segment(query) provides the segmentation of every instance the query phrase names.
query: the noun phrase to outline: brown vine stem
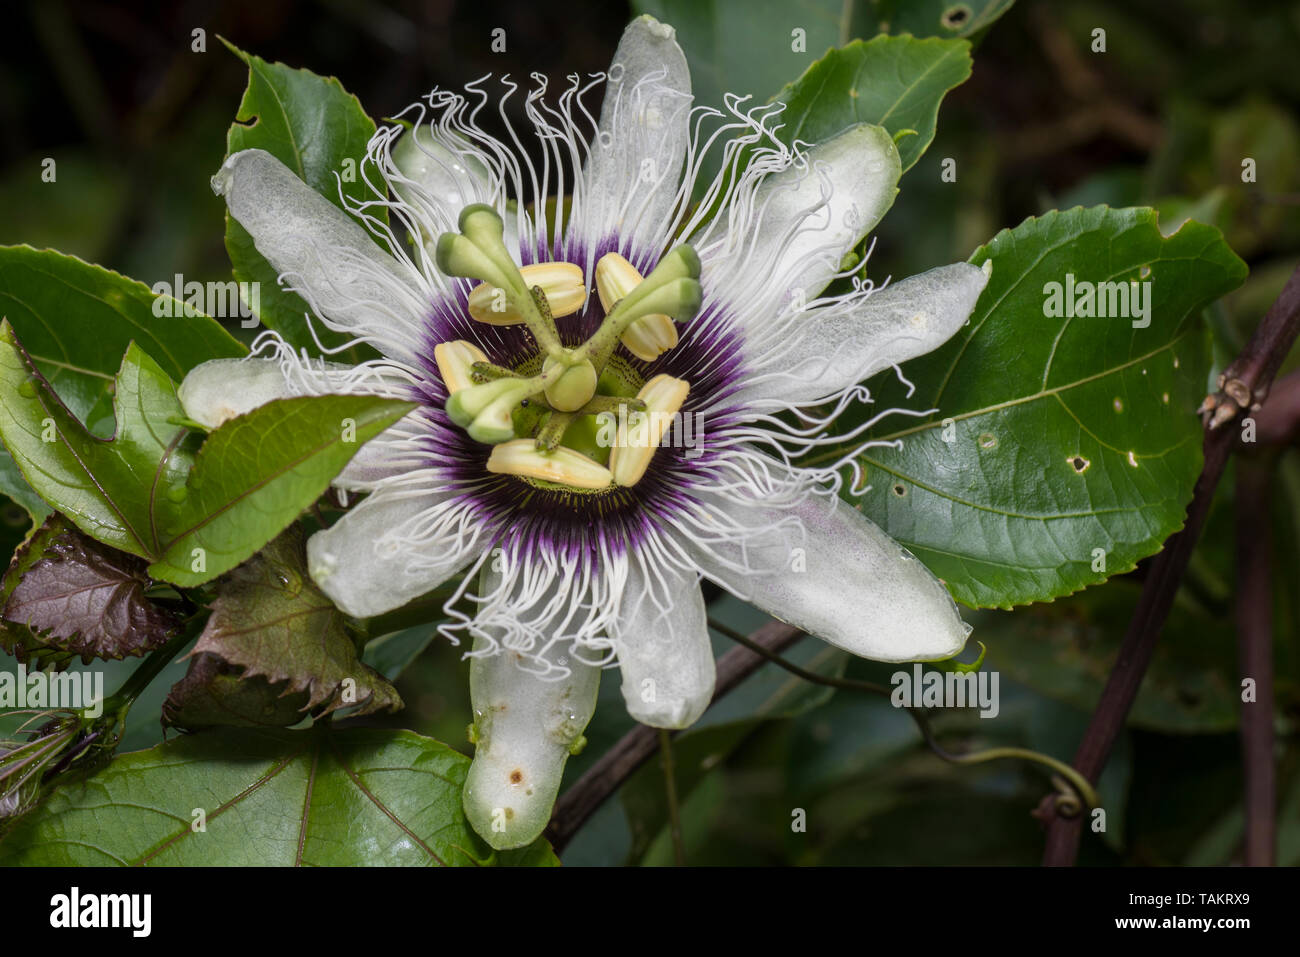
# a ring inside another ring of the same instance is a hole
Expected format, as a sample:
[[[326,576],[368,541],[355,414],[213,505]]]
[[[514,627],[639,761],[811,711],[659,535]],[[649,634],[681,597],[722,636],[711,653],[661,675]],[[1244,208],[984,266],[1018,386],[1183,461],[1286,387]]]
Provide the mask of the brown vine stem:
[[[1207,398],[1200,411],[1205,415],[1204,462],[1182,530],[1169,538],[1152,562],[1143,590],[1109,677],[1074,758],[1073,765],[1090,780],[1096,782],[1125,723],[1207,515],[1213,494],[1238,436],[1237,429],[1223,428],[1245,410],[1259,407],[1267,396],[1272,380],[1300,330],[1300,266],[1293,273],[1240,354],[1219,379],[1220,392]],[[1070,866],[1076,861],[1084,817],[1064,818],[1055,813],[1055,794],[1046,797],[1036,813],[1048,824],[1044,866]]]
[[[557,801],[546,835],[558,854],[589,818],[638,768],[654,755],[659,746],[659,730],[639,724],[621,739],[581,776]],[[719,658],[713,703],[719,700],[765,663],[765,657],[743,647],[734,647]],[[799,630],[779,622],[771,622],[756,630],[750,638],[769,651],[777,654],[792,645],[803,635]]]
[[[1274,760],[1274,720],[1272,635],[1271,492],[1274,455],[1238,457],[1235,492],[1236,532],[1236,587],[1235,606],[1240,676],[1255,683],[1253,700],[1242,701],[1240,724],[1244,777],[1245,838],[1244,859],[1247,866],[1273,866],[1276,858],[1276,772]]]

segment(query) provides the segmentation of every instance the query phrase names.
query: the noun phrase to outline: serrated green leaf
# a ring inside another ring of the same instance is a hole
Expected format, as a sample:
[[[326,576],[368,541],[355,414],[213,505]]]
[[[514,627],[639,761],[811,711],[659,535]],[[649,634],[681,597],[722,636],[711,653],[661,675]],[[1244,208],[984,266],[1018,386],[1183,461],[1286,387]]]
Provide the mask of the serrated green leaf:
[[[351,200],[366,197],[361,168],[367,144],[377,129],[354,95],[348,94],[337,79],[267,61],[242,51],[223,39],[227,47],[249,67],[248,84],[235,119],[227,135],[227,156],[252,147],[270,152],[312,188],[341,208],[340,187]],[[304,316],[312,311],[302,297],[279,286],[277,272],[255,248],[251,235],[226,213],[226,244],[236,280],[260,283],[260,320],[296,347],[314,354],[319,352]],[[347,337],[317,324],[315,331],[328,348],[347,342]],[[368,347],[358,345],[344,354],[345,360],[358,361],[375,355]],[[384,219],[383,210],[374,214]]]
[[[390,680],[396,680],[428,647],[438,635],[436,623],[415,626],[385,634],[367,643],[364,648],[363,661]]]
[[[210,435],[195,458],[184,498],[161,524],[167,545],[149,570],[152,576],[184,587],[202,584],[242,563],[318,498],[361,446],[411,410],[413,403],[364,395],[326,395],[275,400],[227,422]]]
[[[183,426],[174,424],[183,413],[173,382],[149,356],[133,344],[123,360],[113,401],[117,427],[111,440],[92,436],[62,403],[28,357],[7,322],[0,322],[0,435],[29,483],[83,532],[101,542],[153,562],[148,572],[153,578],[187,586],[202,584],[238,565],[287,526],[317,498],[362,445],[411,409],[410,403],[367,396],[308,396],[273,401],[227,422],[210,435],[196,456]]]
[[[243,669],[244,678],[261,677],[276,685],[284,684],[282,694],[308,693],[304,709],[322,706],[325,713],[357,705],[354,715],[402,708],[400,696],[383,676],[360,662],[354,641],[345,629],[345,618],[329,598],[312,583],[306,565],[305,538],[299,525],[292,525],[261,551],[221,580],[211,613],[195,648],[195,654],[210,654]]]
[[[900,441],[900,447],[875,446],[860,457],[870,489],[860,497],[863,509],[943,579],[957,599],[971,606],[1005,607],[1062,596],[1132,568],[1181,526],[1201,463],[1201,424],[1194,413],[1204,389],[1207,349],[1197,318],[1200,308],[1241,283],[1247,271],[1215,228],[1191,222],[1169,238],[1161,235],[1154,210],[1097,208],[1052,212],[1003,232],[973,254],[972,263],[992,262],[992,275],[967,325],[939,350],[904,365],[902,374],[917,387],[913,396],[891,371],[872,380],[873,414],[889,408],[937,409],[923,418],[888,417],[869,434],[880,443]],[[1150,281],[1149,326],[1135,329],[1131,318],[1050,318],[1044,314],[1048,283],[1065,283],[1068,273],[1079,283]]]
[[[830,51],[771,99],[787,104],[778,135],[786,144],[798,140],[818,144],[853,124],[866,123],[882,126],[896,136],[909,129],[916,132],[896,140],[904,172],[920,158],[934,137],[938,108],[945,94],[966,80],[971,70],[970,44],[966,40],[883,36],[867,41],[856,41]]]
[[[162,552],[152,506],[171,485],[183,483],[190,459],[180,444],[185,430],[166,421],[182,412],[173,383],[156,362],[133,343],[127,351],[118,373],[113,405],[117,424],[113,439],[104,440],[90,434],[65,406],[25,352],[9,322],[0,322],[0,436],[28,483],[86,534],[115,548],[148,559]]]
[[[165,374],[178,382],[191,368],[208,359],[241,356],[248,351],[217,322],[179,301],[157,296],[145,285],[116,273],[51,250],[37,250],[27,246],[0,247],[0,314],[15,329],[35,363],[70,408],[83,419],[110,392],[119,359],[132,341],[152,356]],[[154,303],[160,298],[166,300],[168,317],[154,316]]]
[[[461,791],[470,761],[439,742],[405,731],[360,728],[339,731],[320,726],[309,731],[229,730],[194,735],[120,757],[87,781],[60,786],[43,806],[21,821],[0,845],[0,864],[21,866],[134,865],[279,866],[471,865],[554,862],[548,848],[535,846],[502,862],[468,826],[461,805]],[[196,808],[203,812],[204,829],[194,828]]]

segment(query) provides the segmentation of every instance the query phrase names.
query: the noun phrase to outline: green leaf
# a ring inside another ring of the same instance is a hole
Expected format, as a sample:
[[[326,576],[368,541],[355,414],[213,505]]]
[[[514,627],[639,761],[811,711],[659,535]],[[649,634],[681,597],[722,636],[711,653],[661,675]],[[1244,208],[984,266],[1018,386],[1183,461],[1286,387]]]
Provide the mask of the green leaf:
[[[785,143],[801,140],[810,143],[821,142],[853,124],[866,123],[882,126],[897,137],[906,130],[916,131],[896,140],[904,172],[920,158],[934,137],[938,108],[945,94],[966,80],[971,70],[970,44],[966,40],[883,36],[865,42],[857,41],[830,51],[772,98],[787,105],[778,134]]]
[[[354,95],[347,93],[336,78],[319,76],[307,70],[265,61],[242,51],[223,39],[224,44],[249,67],[248,85],[227,138],[227,156],[254,147],[271,153],[315,190],[343,209],[339,188],[351,199],[367,198],[361,171],[368,141],[377,129]],[[304,316],[312,311],[302,297],[279,286],[277,270],[256,250],[251,235],[227,213],[226,245],[237,281],[260,283],[260,320],[296,347],[314,354],[319,352]],[[348,337],[316,324],[320,341],[328,347],[344,344]],[[375,354],[365,346],[344,353],[344,361],[356,362]]]
[[[410,403],[367,396],[315,396],[276,400],[227,422],[211,434],[195,456],[184,427],[176,423],[183,412],[173,382],[150,357],[133,344],[122,361],[114,397],[116,430],[111,440],[92,436],[62,403],[28,357],[7,322],[0,324],[0,435],[28,482],[83,532],[104,543],[151,561],[150,576],[184,586],[199,585],[237,566],[290,523],[317,498],[363,444],[410,410]]]
[[[966,0],[962,2],[947,0],[859,0],[853,4],[852,28],[857,35],[865,36],[877,33],[910,34],[920,37],[969,37],[985,29],[1004,14],[1012,7],[1014,0]]]
[[[30,520],[29,527],[37,526],[51,513],[51,509],[32,489],[23,477],[12,457],[7,451],[0,447],[0,490],[22,509]]]
[[[402,703],[396,691],[383,676],[360,662],[355,643],[346,630],[344,616],[310,579],[306,566],[305,537],[296,523],[251,559],[235,569],[220,582],[210,616],[195,648],[195,654],[212,654],[231,665],[242,667],[245,678],[261,677],[275,685],[286,683],[283,694],[308,693],[307,707],[324,706],[323,713],[358,704],[355,714],[401,709]]]
[[[1191,222],[1169,238],[1161,235],[1153,210],[1096,208],[1047,213],[999,234],[970,258],[975,264],[992,263],[992,275],[967,325],[943,347],[904,366],[902,372],[917,387],[913,397],[891,371],[872,380],[873,414],[889,408],[936,409],[922,418],[889,417],[869,433],[880,444],[859,456],[870,489],[860,498],[864,510],[936,572],[958,600],[972,606],[1004,607],[1062,596],[1132,568],[1180,527],[1201,462],[1201,424],[1194,413],[1205,387],[1207,348],[1197,317],[1200,308],[1241,283],[1247,271],[1215,228]],[[1069,273],[1077,283],[1148,281],[1149,326],[1135,329],[1131,318],[1050,318],[1045,313],[1050,283],[1064,284]]]
[[[363,661],[390,680],[396,680],[428,647],[438,635],[436,623],[423,624],[385,634],[367,643],[364,648]]]
[[[28,355],[7,321],[0,325],[0,436],[27,481],[49,503],[68,516],[79,529],[105,544],[147,559],[161,553],[160,533],[153,519],[153,506],[165,497],[168,488],[183,483],[189,455],[179,446],[185,430],[166,421],[182,412],[172,381],[153,359],[132,343],[122,361],[113,402],[117,426],[113,439],[105,440],[90,434],[60,400]]]
[[[697,104],[722,107],[724,94],[751,95],[761,102],[810,65],[826,49],[840,46],[856,38],[868,39],[880,33],[911,34],[917,37],[966,37],[984,29],[1011,7],[1013,0],[973,0],[963,3],[929,0],[793,0],[633,0],[632,11],[651,15],[673,26],[690,68],[692,85]]]
[[[309,731],[227,730],[184,737],[145,751],[123,755],[87,781],[59,787],[44,805],[22,820],[0,845],[0,864],[10,866],[200,865],[207,866],[415,866],[553,862],[548,849],[533,847],[503,863],[472,830],[464,818],[460,795],[470,760],[438,742],[406,731],[358,728],[339,731],[320,726]],[[204,828],[195,829],[195,809],[202,810]]]
[[[152,583],[145,573],[145,564],[141,558],[110,548],[78,532],[63,516],[54,513],[34,535],[5,575],[3,614],[7,631],[16,630],[36,638],[42,646],[71,657],[120,659],[129,655],[140,656],[164,643],[179,630],[180,620],[174,613],[146,598],[145,591]],[[20,657],[33,650],[15,648],[2,636],[0,643]]]
[[[155,358],[160,370],[177,382],[192,368],[207,359],[242,356],[248,350],[212,319],[178,301],[156,296],[142,283],[51,250],[38,251],[28,246],[0,247],[0,313],[17,332],[37,366],[73,411],[84,418],[110,390],[119,359],[132,341]],[[164,319],[154,315],[154,303],[160,299],[168,314]]]
[[[209,436],[196,457],[183,500],[162,524],[168,545],[149,570],[154,577],[183,586],[199,585],[240,564],[320,496],[361,446],[414,408],[412,403],[364,395],[325,395],[275,400],[225,423]]]

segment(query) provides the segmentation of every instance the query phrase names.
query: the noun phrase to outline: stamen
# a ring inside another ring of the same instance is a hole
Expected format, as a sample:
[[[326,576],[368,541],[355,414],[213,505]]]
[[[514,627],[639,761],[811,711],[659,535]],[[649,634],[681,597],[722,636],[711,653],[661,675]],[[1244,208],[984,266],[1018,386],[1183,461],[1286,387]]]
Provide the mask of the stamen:
[[[519,272],[528,289],[541,288],[553,317],[561,317],[576,313],[585,304],[587,293],[583,271],[578,265],[565,262],[547,262],[522,267]],[[471,316],[478,321],[493,325],[512,325],[525,323],[525,318],[512,304],[507,290],[488,283],[482,283],[469,292],[468,309]]]
[[[488,361],[486,355],[473,344],[464,340],[439,343],[434,350],[435,361],[449,395],[474,384],[472,367],[475,363]]]
[[[544,376],[529,378],[503,378],[484,383],[475,384],[453,393],[446,402],[446,411],[455,423],[466,429],[471,438],[487,444],[497,444],[514,438],[513,411],[520,402],[542,391],[547,381]]]
[[[626,429],[620,428],[610,458],[609,469],[617,486],[631,487],[638,483],[644,475],[654,454],[689,392],[689,382],[662,374],[651,378],[642,388],[636,397],[644,403],[645,412],[633,413],[629,418],[630,424]]]
[[[632,323],[623,333],[619,340],[635,355],[645,361],[652,361],[665,351],[677,346],[678,334],[672,318],[665,314],[659,313],[644,316]],[[595,269],[597,289],[603,307],[608,314],[618,302],[627,297],[644,279],[628,260],[616,252],[610,252],[601,257]]]
[[[591,359],[598,371],[602,370],[609,359],[615,344],[632,323],[643,317],[656,314],[665,314],[678,321],[686,321],[698,313],[702,300],[702,290],[698,281],[701,261],[689,245],[679,245],[664,256],[654,270],[610,310],[603,324],[590,339],[574,352],[574,356]]]
[[[439,269],[447,275],[476,279],[503,290],[510,304],[547,354],[561,356],[564,352],[551,316],[540,309],[533,293],[505,246],[503,239],[504,229],[501,218],[491,206],[475,204],[462,209],[458,222],[460,233],[445,232],[439,237],[436,248],[436,260]],[[547,304],[546,296],[541,296],[542,303]]]
[[[580,489],[598,490],[608,488],[612,482],[611,471],[578,452],[560,446],[549,452],[538,451],[534,439],[519,439],[495,445],[485,468],[490,472],[523,476],[553,482]]]

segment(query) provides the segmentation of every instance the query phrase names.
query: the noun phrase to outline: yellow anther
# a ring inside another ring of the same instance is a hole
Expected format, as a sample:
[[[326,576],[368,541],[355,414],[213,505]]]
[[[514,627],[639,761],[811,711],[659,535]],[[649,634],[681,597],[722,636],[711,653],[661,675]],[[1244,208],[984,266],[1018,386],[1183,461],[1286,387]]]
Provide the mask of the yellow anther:
[[[535,440],[529,438],[505,442],[494,447],[486,466],[488,472],[524,476],[565,485],[575,488],[597,490],[608,488],[612,483],[611,472],[583,454],[562,446],[548,452],[537,450]]]
[[[619,341],[635,355],[646,361],[652,361],[665,351],[678,345],[678,334],[674,322],[666,314],[651,314],[640,318],[624,331]],[[635,267],[619,253],[610,252],[601,257],[596,266],[596,286],[602,305],[607,313],[641,283],[643,278]]]
[[[565,262],[549,262],[524,266],[519,271],[527,288],[541,287],[545,295],[552,317],[562,317],[577,312],[585,303],[587,293],[584,274],[580,266]],[[524,318],[511,303],[505,290],[487,283],[480,283],[471,290],[468,300],[468,311],[475,320],[494,325],[510,325],[524,323]]]
[[[661,440],[672,424],[676,413],[680,410],[689,392],[689,382],[662,374],[654,377],[644,384],[637,396],[646,406],[646,412],[635,412],[628,416],[628,423],[625,429],[620,426],[610,457],[609,468],[615,484],[626,487],[634,486],[644,475]]]
[[[664,352],[676,346],[679,340],[676,325],[669,316],[662,314],[651,314],[634,321],[619,339],[623,345],[637,357],[647,362],[652,361]]]
[[[434,357],[440,373],[450,395],[473,384],[470,370],[473,362],[487,362],[487,356],[473,344],[463,340],[457,340],[438,344],[434,350]]]

